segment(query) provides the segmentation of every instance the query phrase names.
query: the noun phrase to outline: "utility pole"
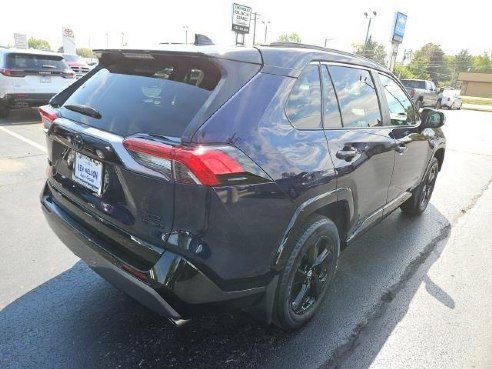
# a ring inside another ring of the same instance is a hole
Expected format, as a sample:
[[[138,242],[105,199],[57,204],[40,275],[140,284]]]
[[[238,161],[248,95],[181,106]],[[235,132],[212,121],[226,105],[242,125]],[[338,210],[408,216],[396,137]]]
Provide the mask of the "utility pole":
[[[258,14],[260,13],[255,12],[253,13],[252,13],[254,17],[253,20],[254,25],[253,28],[253,46],[255,45],[256,37],[256,29],[257,17],[262,15]]]

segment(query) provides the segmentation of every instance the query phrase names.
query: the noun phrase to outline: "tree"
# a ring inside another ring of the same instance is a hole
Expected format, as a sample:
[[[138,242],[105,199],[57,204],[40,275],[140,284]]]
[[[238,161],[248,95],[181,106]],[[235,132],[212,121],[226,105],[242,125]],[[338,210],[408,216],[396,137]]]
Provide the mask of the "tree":
[[[461,72],[470,70],[472,67],[473,61],[473,57],[469,53],[467,50],[461,50],[455,57],[455,68],[457,72]]]
[[[393,73],[401,79],[412,79],[416,78],[414,74],[410,71],[408,67],[400,64],[396,64],[394,68],[394,69]]]
[[[35,37],[30,37],[28,40],[28,47],[30,48],[42,50],[51,50],[50,44],[46,40],[34,38]]]
[[[485,52],[481,55],[475,56],[473,57],[472,66],[473,64],[472,70],[473,72],[486,73],[492,73],[492,60],[489,54]]]
[[[93,58],[93,53],[91,49],[87,48],[78,48],[77,50],[76,48],[76,53],[80,56],[86,58]]]
[[[355,54],[363,56],[368,58],[384,66],[387,54],[384,46],[369,38],[367,45],[361,44],[354,44],[353,46]]]
[[[283,42],[288,42],[301,43],[301,39],[298,33],[294,32],[294,33],[287,34],[287,33],[280,35],[278,41]]]
[[[417,78],[426,79],[432,79],[437,84],[444,79],[449,78],[447,70],[447,67],[443,67],[444,59],[443,61],[444,53],[439,45],[431,43],[427,43],[422,48],[415,52],[414,57],[409,65],[409,69]]]

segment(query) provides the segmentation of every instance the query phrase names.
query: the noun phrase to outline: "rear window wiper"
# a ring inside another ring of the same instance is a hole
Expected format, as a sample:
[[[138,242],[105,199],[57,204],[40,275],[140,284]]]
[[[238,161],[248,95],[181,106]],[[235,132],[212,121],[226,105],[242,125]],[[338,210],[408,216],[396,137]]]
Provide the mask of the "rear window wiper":
[[[89,106],[76,104],[71,104],[67,105],[62,106],[69,110],[83,114],[96,119],[101,119],[101,115],[98,111],[93,108]]]
[[[56,69],[58,67],[51,65],[49,65],[45,64],[47,65],[42,65],[42,68]]]

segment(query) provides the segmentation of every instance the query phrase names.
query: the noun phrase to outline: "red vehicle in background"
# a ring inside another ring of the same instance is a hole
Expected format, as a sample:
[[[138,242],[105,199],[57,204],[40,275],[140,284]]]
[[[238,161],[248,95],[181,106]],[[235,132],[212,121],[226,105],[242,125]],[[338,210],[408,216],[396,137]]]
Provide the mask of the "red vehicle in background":
[[[88,72],[91,68],[79,55],[73,54],[65,54],[64,52],[63,57],[66,62],[75,73],[77,79],[81,77]]]

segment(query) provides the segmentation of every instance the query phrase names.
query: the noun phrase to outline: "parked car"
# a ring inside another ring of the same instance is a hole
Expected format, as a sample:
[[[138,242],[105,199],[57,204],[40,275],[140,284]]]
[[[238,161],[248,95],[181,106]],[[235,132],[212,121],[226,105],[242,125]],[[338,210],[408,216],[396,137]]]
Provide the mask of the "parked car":
[[[436,107],[437,108],[445,107],[449,109],[456,109],[460,110],[462,106],[462,100],[460,96],[460,90],[450,89],[445,89],[440,93]]]
[[[57,54],[35,50],[0,49],[0,118],[7,118],[13,109],[32,107],[37,107],[46,104],[56,94],[64,89],[74,81],[75,75],[70,69],[61,56]]]
[[[76,78],[80,78],[91,70],[91,68],[83,58],[78,55],[74,54],[69,54],[65,53],[64,52],[63,57],[72,70],[76,73]]]
[[[242,309],[259,318],[289,331],[301,327],[316,313],[333,280],[341,250],[397,208],[410,215],[420,214],[427,208],[445,153],[445,139],[440,127],[445,122],[443,113],[424,108],[420,116],[404,88],[394,76],[380,65],[347,53],[296,44],[281,43],[253,48],[218,49],[213,46],[167,45],[155,50],[99,50],[99,65],[39,110],[46,128],[49,159],[48,178],[41,195],[42,208],[50,226],[67,247],[111,283],[178,325],[196,315],[230,309]]]
[[[434,82],[426,80],[414,79],[402,79],[401,82],[411,96],[412,100],[417,108],[418,109],[425,107],[435,107],[437,104],[439,96],[439,92],[435,86]]]

